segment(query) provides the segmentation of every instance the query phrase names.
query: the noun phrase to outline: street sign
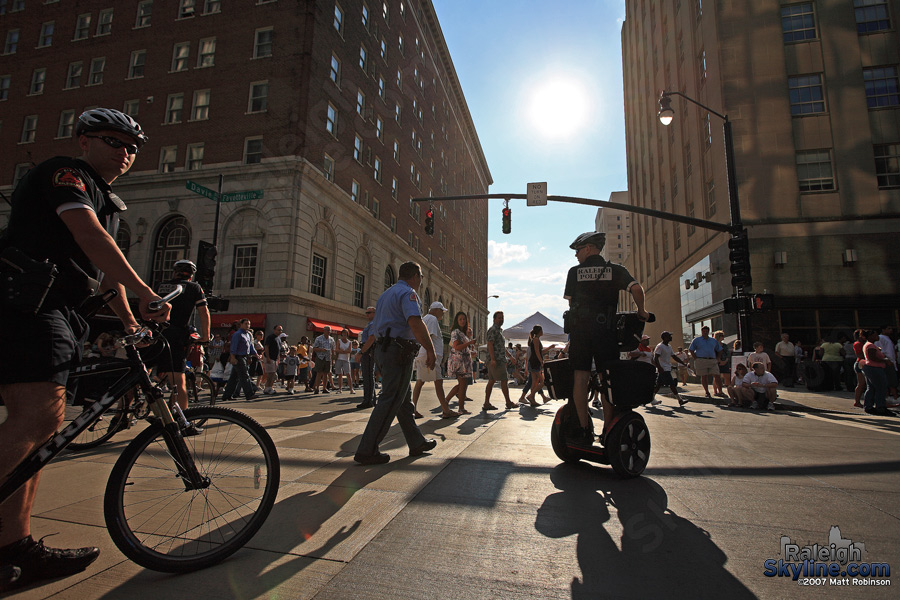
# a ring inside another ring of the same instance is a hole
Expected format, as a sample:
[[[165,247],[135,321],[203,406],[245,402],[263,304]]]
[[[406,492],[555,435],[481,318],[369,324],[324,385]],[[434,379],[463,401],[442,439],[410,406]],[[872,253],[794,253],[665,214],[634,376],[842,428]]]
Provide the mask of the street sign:
[[[186,189],[192,192],[203,196],[215,201],[218,195],[216,191],[212,190],[193,181],[188,180],[186,183]]]
[[[264,195],[264,190],[251,190],[251,191],[227,193],[228,194],[222,194],[221,198],[221,202],[232,202],[254,200],[262,199]]]
[[[527,183],[527,206],[547,206],[547,182],[539,182],[537,183]]]

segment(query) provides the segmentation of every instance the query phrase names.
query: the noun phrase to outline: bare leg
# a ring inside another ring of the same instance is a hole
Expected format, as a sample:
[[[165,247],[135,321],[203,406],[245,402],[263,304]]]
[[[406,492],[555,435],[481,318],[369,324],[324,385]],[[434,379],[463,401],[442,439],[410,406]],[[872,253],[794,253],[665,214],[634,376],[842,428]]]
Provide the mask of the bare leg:
[[[590,371],[585,371],[575,370],[573,374],[573,399],[580,424],[584,428],[592,428],[592,423],[587,401],[588,391],[588,385],[590,378]],[[604,416],[606,424],[611,421],[607,414],[606,405],[608,404],[604,397]],[[610,412],[612,407],[610,405]]]
[[[186,379],[184,373],[164,373],[159,375],[165,378],[168,383],[176,391],[176,401],[180,408],[183,410],[187,409],[189,400],[186,387]]]

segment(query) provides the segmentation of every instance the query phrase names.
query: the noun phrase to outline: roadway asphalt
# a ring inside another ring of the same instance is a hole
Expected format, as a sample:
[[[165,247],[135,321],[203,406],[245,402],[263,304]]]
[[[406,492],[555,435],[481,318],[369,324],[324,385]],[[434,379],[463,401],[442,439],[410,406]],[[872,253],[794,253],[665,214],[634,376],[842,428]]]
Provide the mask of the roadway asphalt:
[[[559,403],[469,415],[456,420],[441,420],[433,390],[425,389],[420,404],[422,431],[440,441],[433,453],[410,459],[398,427],[394,426],[381,448],[393,456],[388,465],[357,467],[351,458],[370,411],[355,409],[360,394],[278,395],[255,403],[229,402],[265,425],[278,446],[283,470],[278,502],[262,530],[242,550],[216,567],[183,576],[142,570],[120,554],[105,532],[101,497],[109,471],[131,434],[127,431],[99,449],[62,455],[45,470],[33,518],[34,537],[55,533],[46,543],[63,547],[92,544],[102,547],[102,556],[82,574],[18,591],[11,598],[99,599],[308,598],[325,599],[516,598],[671,598],[896,597],[897,576],[890,587],[805,587],[787,577],[765,577],[764,560],[782,558],[781,536],[800,545],[827,545],[832,526],[840,527],[840,539],[865,544],[862,560],[900,566],[900,418],[874,417],[853,408],[850,393],[811,393],[799,388],[781,391],[779,409],[773,413],[723,408],[703,401],[701,387],[691,384],[686,391],[693,401],[682,408],[665,396],[661,406],[641,409],[654,440],[649,466],[641,478],[621,481],[606,465],[562,465],[549,446],[549,428]],[[483,382],[469,389],[474,412],[483,400]],[[502,407],[502,398],[495,389],[492,403]]]

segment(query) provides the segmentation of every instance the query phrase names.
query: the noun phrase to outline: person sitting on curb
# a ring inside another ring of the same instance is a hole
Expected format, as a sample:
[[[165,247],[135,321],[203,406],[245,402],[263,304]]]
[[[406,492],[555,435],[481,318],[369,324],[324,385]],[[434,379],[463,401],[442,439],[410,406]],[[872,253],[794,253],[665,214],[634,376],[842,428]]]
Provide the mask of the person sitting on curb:
[[[742,388],[746,400],[752,400],[751,409],[767,409],[771,411],[775,409],[774,405],[777,395],[776,390],[778,383],[776,377],[766,370],[765,365],[761,362],[757,362],[753,364],[753,370],[745,376],[742,382]]]
[[[742,406],[742,383],[748,372],[746,365],[742,364],[738,364],[735,368],[734,374],[731,381],[731,385],[727,385],[727,392],[731,400],[728,407],[738,407]]]

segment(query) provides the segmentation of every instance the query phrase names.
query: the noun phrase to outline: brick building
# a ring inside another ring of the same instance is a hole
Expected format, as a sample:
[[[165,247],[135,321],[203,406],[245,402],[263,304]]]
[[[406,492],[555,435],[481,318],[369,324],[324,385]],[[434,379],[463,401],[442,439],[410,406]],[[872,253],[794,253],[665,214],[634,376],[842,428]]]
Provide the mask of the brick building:
[[[660,91],[677,91],[728,117],[733,124],[736,176],[743,222],[749,228],[753,291],[775,293],[777,310],[753,315],[753,337],[772,348],[783,330],[806,345],[856,328],[898,323],[900,257],[893,247],[900,225],[900,46],[896,29],[900,6],[896,0],[853,2],[842,0],[787,2],[772,0],[627,2],[622,35],[629,198],[631,204],[729,224],[729,200],[725,165],[722,119],[676,96],[671,97],[675,118],[667,128],[657,118]],[[722,300],[733,294],[726,234],[637,215],[632,217],[634,274],[647,290],[647,306],[659,316],[650,333],[681,328],[687,341],[705,324],[735,334],[734,316],[724,313]]]
[[[424,235],[423,206],[409,201],[415,197],[487,192],[492,179],[431,1],[427,0],[339,0],[224,2],[216,0],[42,2],[38,0],[0,0],[0,148],[0,190],[9,197],[15,182],[32,164],[54,155],[77,153],[72,124],[86,107],[117,107],[137,118],[150,137],[130,172],[115,183],[116,191],[128,204],[118,242],[140,275],[155,283],[168,276],[172,262],[183,257],[196,259],[199,240],[213,241],[215,202],[185,189],[188,180],[215,191],[221,174],[224,194],[261,190],[263,198],[221,203],[215,291],[230,300],[229,314],[214,315],[214,326],[221,326],[237,315],[250,314],[254,327],[283,323],[292,340],[327,323],[363,326],[363,309],[396,279],[398,266],[409,259],[422,263],[425,277],[420,293],[425,303],[437,300],[482,324],[487,318],[487,201],[436,204],[435,237]],[[0,226],[4,226],[8,207],[0,205]]]

